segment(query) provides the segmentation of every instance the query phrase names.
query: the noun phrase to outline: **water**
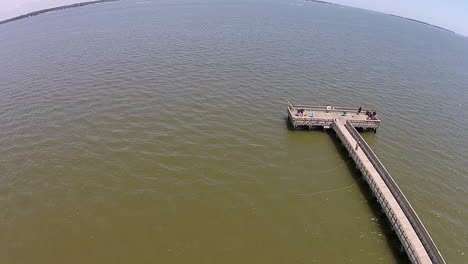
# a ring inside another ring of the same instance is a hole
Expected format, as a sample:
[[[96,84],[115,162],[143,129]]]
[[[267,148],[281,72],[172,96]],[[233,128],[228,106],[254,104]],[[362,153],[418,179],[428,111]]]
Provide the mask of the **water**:
[[[468,208],[467,160],[468,38],[379,13],[321,4],[290,5],[288,1],[224,3],[213,1],[130,1],[96,5],[50,13],[0,26],[0,191],[0,263],[235,263],[404,263],[408,261],[399,250],[399,243],[343,148],[332,134],[319,131],[289,131],[286,124],[286,98],[295,103],[328,104],[340,106],[364,106],[376,109],[383,123],[377,134],[364,135],[402,189],[426,226],[448,263],[466,263]]]

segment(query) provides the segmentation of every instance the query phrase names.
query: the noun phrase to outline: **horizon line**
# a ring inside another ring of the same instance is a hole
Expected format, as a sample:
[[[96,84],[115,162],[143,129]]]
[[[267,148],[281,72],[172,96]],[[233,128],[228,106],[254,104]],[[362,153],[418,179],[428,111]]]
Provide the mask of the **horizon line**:
[[[408,17],[406,17],[398,15],[392,13],[388,13],[380,11],[365,8],[346,5],[341,4],[327,1],[319,0],[302,0],[305,2],[311,2],[321,4],[327,4],[353,8],[379,13],[381,14],[388,15],[407,20],[425,25],[431,27],[449,32],[459,36],[468,37],[468,33],[467,35],[465,35],[456,31],[445,28],[441,26],[436,25],[420,20]]]
[[[0,25],[31,17],[54,11],[72,8],[80,7],[88,5],[95,4],[110,2],[121,1],[119,0],[97,0],[93,1],[79,2],[78,3],[60,6],[49,8],[39,10],[20,15],[10,18],[2,20],[0,20]]]
[[[66,5],[48,8],[35,11],[5,19],[0,21],[0,25],[12,22],[30,17],[35,16],[54,11],[85,6],[87,5],[103,3],[121,1],[119,0],[96,0],[90,1],[80,2],[73,4]],[[344,5],[332,2],[320,0],[302,0],[305,2],[309,2],[321,4],[326,4],[347,7],[370,11],[392,16],[414,22],[445,31],[464,37],[468,37],[468,33],[467,35],[436,25],[423,21],[390,13],[383,12],[365,8],[346,5]]]

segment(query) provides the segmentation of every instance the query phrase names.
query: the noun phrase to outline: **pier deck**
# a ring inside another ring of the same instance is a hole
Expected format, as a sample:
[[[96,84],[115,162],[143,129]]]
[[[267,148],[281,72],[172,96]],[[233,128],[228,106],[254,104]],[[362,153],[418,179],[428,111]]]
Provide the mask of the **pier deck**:
[[[366,129],[371,129],[375,131],[379,128],[381,121],[375,117],[369,117],[366,113],[367,111],[374,112],[369,109],[361,109],[361,113],[358,114],[358,108],[342,107],[320,106],[298,105],[288,105],[288,115],[292,125],[295,128],[299,126],[312,127],[324,127],[329,128],[337,118],[345,117],[352,123],[354,127]]]
[[[406,198],[386,169],[365,141],[354,127],[370,128],[375,131],[380,125],[380,121],[374,117],[373,119],[368,119],[364,109],[364,114],[357,115],[357,109],[347,108],[335,108],[335,112],[329,107],[319,107],[295,106],[289,105],[287,110],[290,121],[294,128],[298,126],[320,126],[329,127],[333,129],[344,145],[365,179],[389,220],[401,243],[412,263],[422,264],[423,263],[446,264],[432,239],[424,226]],[[299,109],[304,109],[304,111],[296,111]],[[312,111],[315,112],[312,117]]]

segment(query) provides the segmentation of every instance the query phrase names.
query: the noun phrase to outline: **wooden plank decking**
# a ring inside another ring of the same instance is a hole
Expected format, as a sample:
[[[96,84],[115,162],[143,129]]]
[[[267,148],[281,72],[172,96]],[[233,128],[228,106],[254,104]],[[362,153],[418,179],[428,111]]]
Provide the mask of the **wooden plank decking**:
[[[324,107],[306,106],[296,106],[288,105],[288,116],[291,123],[294,128],[298,126],[318,126],[329,127],[334,130],[360,170],[389,220],[401,243],[412,263],[423,264],[430,263],[441,264],[445,264],[444,260],[429,234],[412,207],[391,176],[369,146],[354,127],[370,128],[375,131],[380,125],[380,120],[375,118],[369,119],[365,113],[367,109],[363,109],[364,113],[357,115],[357,109],[349,108],[338,108],[332,109]],[[304,114],[296,109],[303,109]]]
[[[345,117],[352,123],[354,127],[366,128],[376,130],[380,125],[381,121],[375,117],[372,119],[364,113],[367,111],[373,112],[369,109],[361,109],[361,113],[358,114],[358,108],[342,107],[320,106],[296,105],[289,105],[287,109],[289,118],[293,127],[295,128],[299,126],[314,127],[320,126],[321,127],[331,127],[334,121],[340,118]],[[304,113],[299,113],[301,109]]]

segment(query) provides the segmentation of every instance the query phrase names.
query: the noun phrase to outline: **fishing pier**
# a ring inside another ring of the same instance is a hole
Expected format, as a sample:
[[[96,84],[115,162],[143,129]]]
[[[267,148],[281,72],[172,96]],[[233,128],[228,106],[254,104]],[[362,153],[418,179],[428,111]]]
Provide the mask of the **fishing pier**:
[[[444,260],[428,232],[407,199],[386,169],[356,129],[359,128],[376,132],[381,123],[375,112],[368,109],[325,106],[289,105],[287,109],[289,121],[294,129],[298,127],[321,127],[334,130],[337,136],[345,147],[359,169],[387,217],[393,229],[397,235],[404,249],[412,263],[419,264],[433,263],[438,264],[445,264]]]

